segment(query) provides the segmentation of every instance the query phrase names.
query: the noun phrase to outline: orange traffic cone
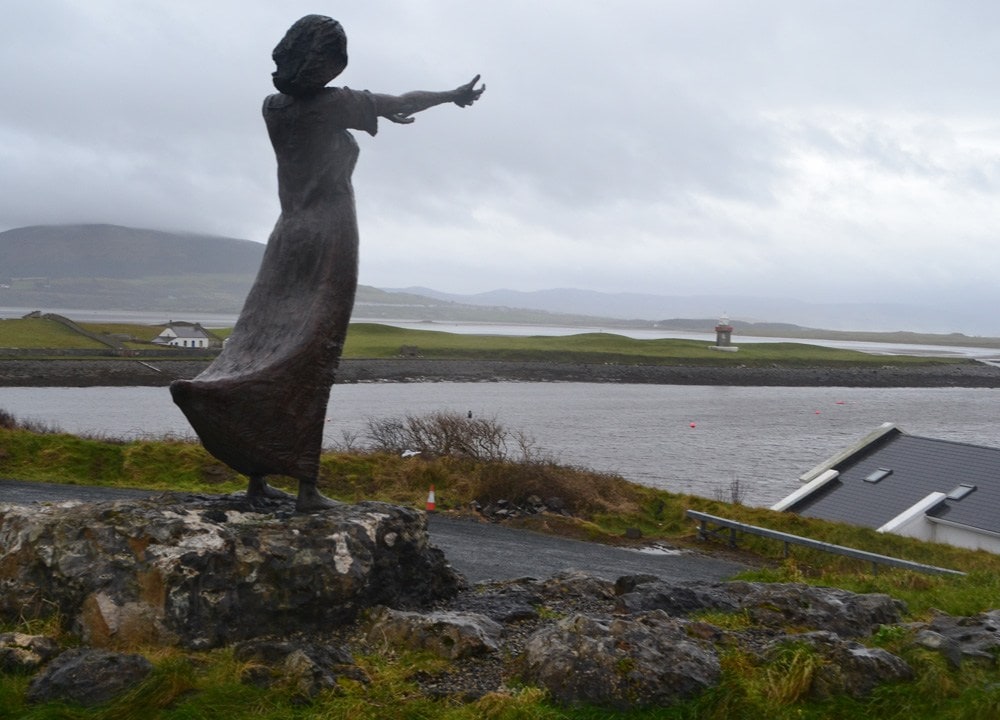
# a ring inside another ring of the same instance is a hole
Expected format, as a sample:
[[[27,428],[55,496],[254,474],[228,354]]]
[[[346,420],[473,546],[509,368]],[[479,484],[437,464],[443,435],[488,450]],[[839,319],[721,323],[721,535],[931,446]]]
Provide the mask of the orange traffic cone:
[[[426,504],[426,512],[434,512],[436,507],[435,496],[435,490],[433,485],[431,485],[430,488]]]

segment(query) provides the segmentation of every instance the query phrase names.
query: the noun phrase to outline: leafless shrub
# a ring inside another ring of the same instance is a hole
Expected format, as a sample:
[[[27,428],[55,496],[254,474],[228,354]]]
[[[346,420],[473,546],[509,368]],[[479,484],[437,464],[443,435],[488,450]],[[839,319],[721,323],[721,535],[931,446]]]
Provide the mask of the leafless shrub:
[[[0,429],[19,430],[25,430],[40,434],[55,434],[61,432],[58,428],[39,421],[27,420],[19,419],[11,413],[0,408]]]
[[[0,428],[7,429],[15,429],[18,425],[17,417],[5,410],[0,409]]]
[[[727,485],[718,484],[715,489],[715,501],[737,505],[743,505],[748,490],[739,477],[735,472]]]
[[[403,418],[368,419],[367,434],[370,449],[399,454],[409,451],[432,457],[443,456],[461,457],[488,462],[511,460],[529,460],[539,455],[532,439],[523,432],[509,430],[494,418],[472,418],[459,413],[442,411],[423,416],[408,415]]]
[[[367,422],[367,437],[369,441],[369,447],[374,450],[397,454],[404,452],[409,448],[408,434],[405,420],[398,418],[389,418],[379,419],[369,418]]]
[[[328,448],[334,452],[355,453],[362,449],[360,441],[361,435],[360,431],[344,429],[341,432],[341,437],[339,441],[336,441]]]

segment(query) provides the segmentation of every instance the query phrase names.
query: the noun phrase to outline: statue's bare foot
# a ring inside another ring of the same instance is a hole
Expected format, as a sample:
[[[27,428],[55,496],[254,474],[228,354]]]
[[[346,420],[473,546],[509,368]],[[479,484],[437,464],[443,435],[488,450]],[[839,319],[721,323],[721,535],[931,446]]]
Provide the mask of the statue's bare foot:
[[[266,480],[263,476],[252,477],[251,475],[246,493],[247,498],[252,500],[259,499],[290,499],[294,496],[268,484]]]
[[[321,494],[317,489],[315,483],[300,482],[298,496],[296,502],[296,510],[300,512],[311,512],[320,511],[337,507],[341,504]]]

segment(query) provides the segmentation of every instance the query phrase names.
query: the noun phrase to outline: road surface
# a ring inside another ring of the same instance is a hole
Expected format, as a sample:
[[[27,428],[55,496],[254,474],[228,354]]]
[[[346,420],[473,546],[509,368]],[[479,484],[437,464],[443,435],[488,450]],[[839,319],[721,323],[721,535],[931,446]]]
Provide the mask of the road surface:
[[[724,580],[746,568],[742,564],[691,551],[673,552],[665,550],[640,551],[575,540],[466,519],[430,515],[428,524],[431,543],[443,550],[450,563],[472,583],[527,577],[545,578],[564,570],[580,570],[612,580],[631,574],[650,574],[672,580],[711,581]],[[159,493],[153,491],[68,485],[0,479],[0,503],[52,502],[75,499],[92,502],[148,497]]]

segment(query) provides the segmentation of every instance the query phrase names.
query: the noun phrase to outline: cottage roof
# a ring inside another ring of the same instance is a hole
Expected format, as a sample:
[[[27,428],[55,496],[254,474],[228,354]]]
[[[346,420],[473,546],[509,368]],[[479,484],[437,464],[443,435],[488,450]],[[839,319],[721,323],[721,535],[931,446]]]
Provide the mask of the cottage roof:
[[[174,337],[188,339],[208,338],[208,334],[201,326],[196,324],[193,325],[177,323],[179,324],[172,324],[161,333],[161,335],[168,330],[172,332]]]
[[[844,456],[839,456],[829,467],[839,473],[837,477],[786,508],[802,515],[875,528],[879,528],[932,493],[938,492],[954,496],[946,498],[927,512],[929,516],[992,533],[1000,533],[1000,449],[944,440],[909,435],[896,427]]]

